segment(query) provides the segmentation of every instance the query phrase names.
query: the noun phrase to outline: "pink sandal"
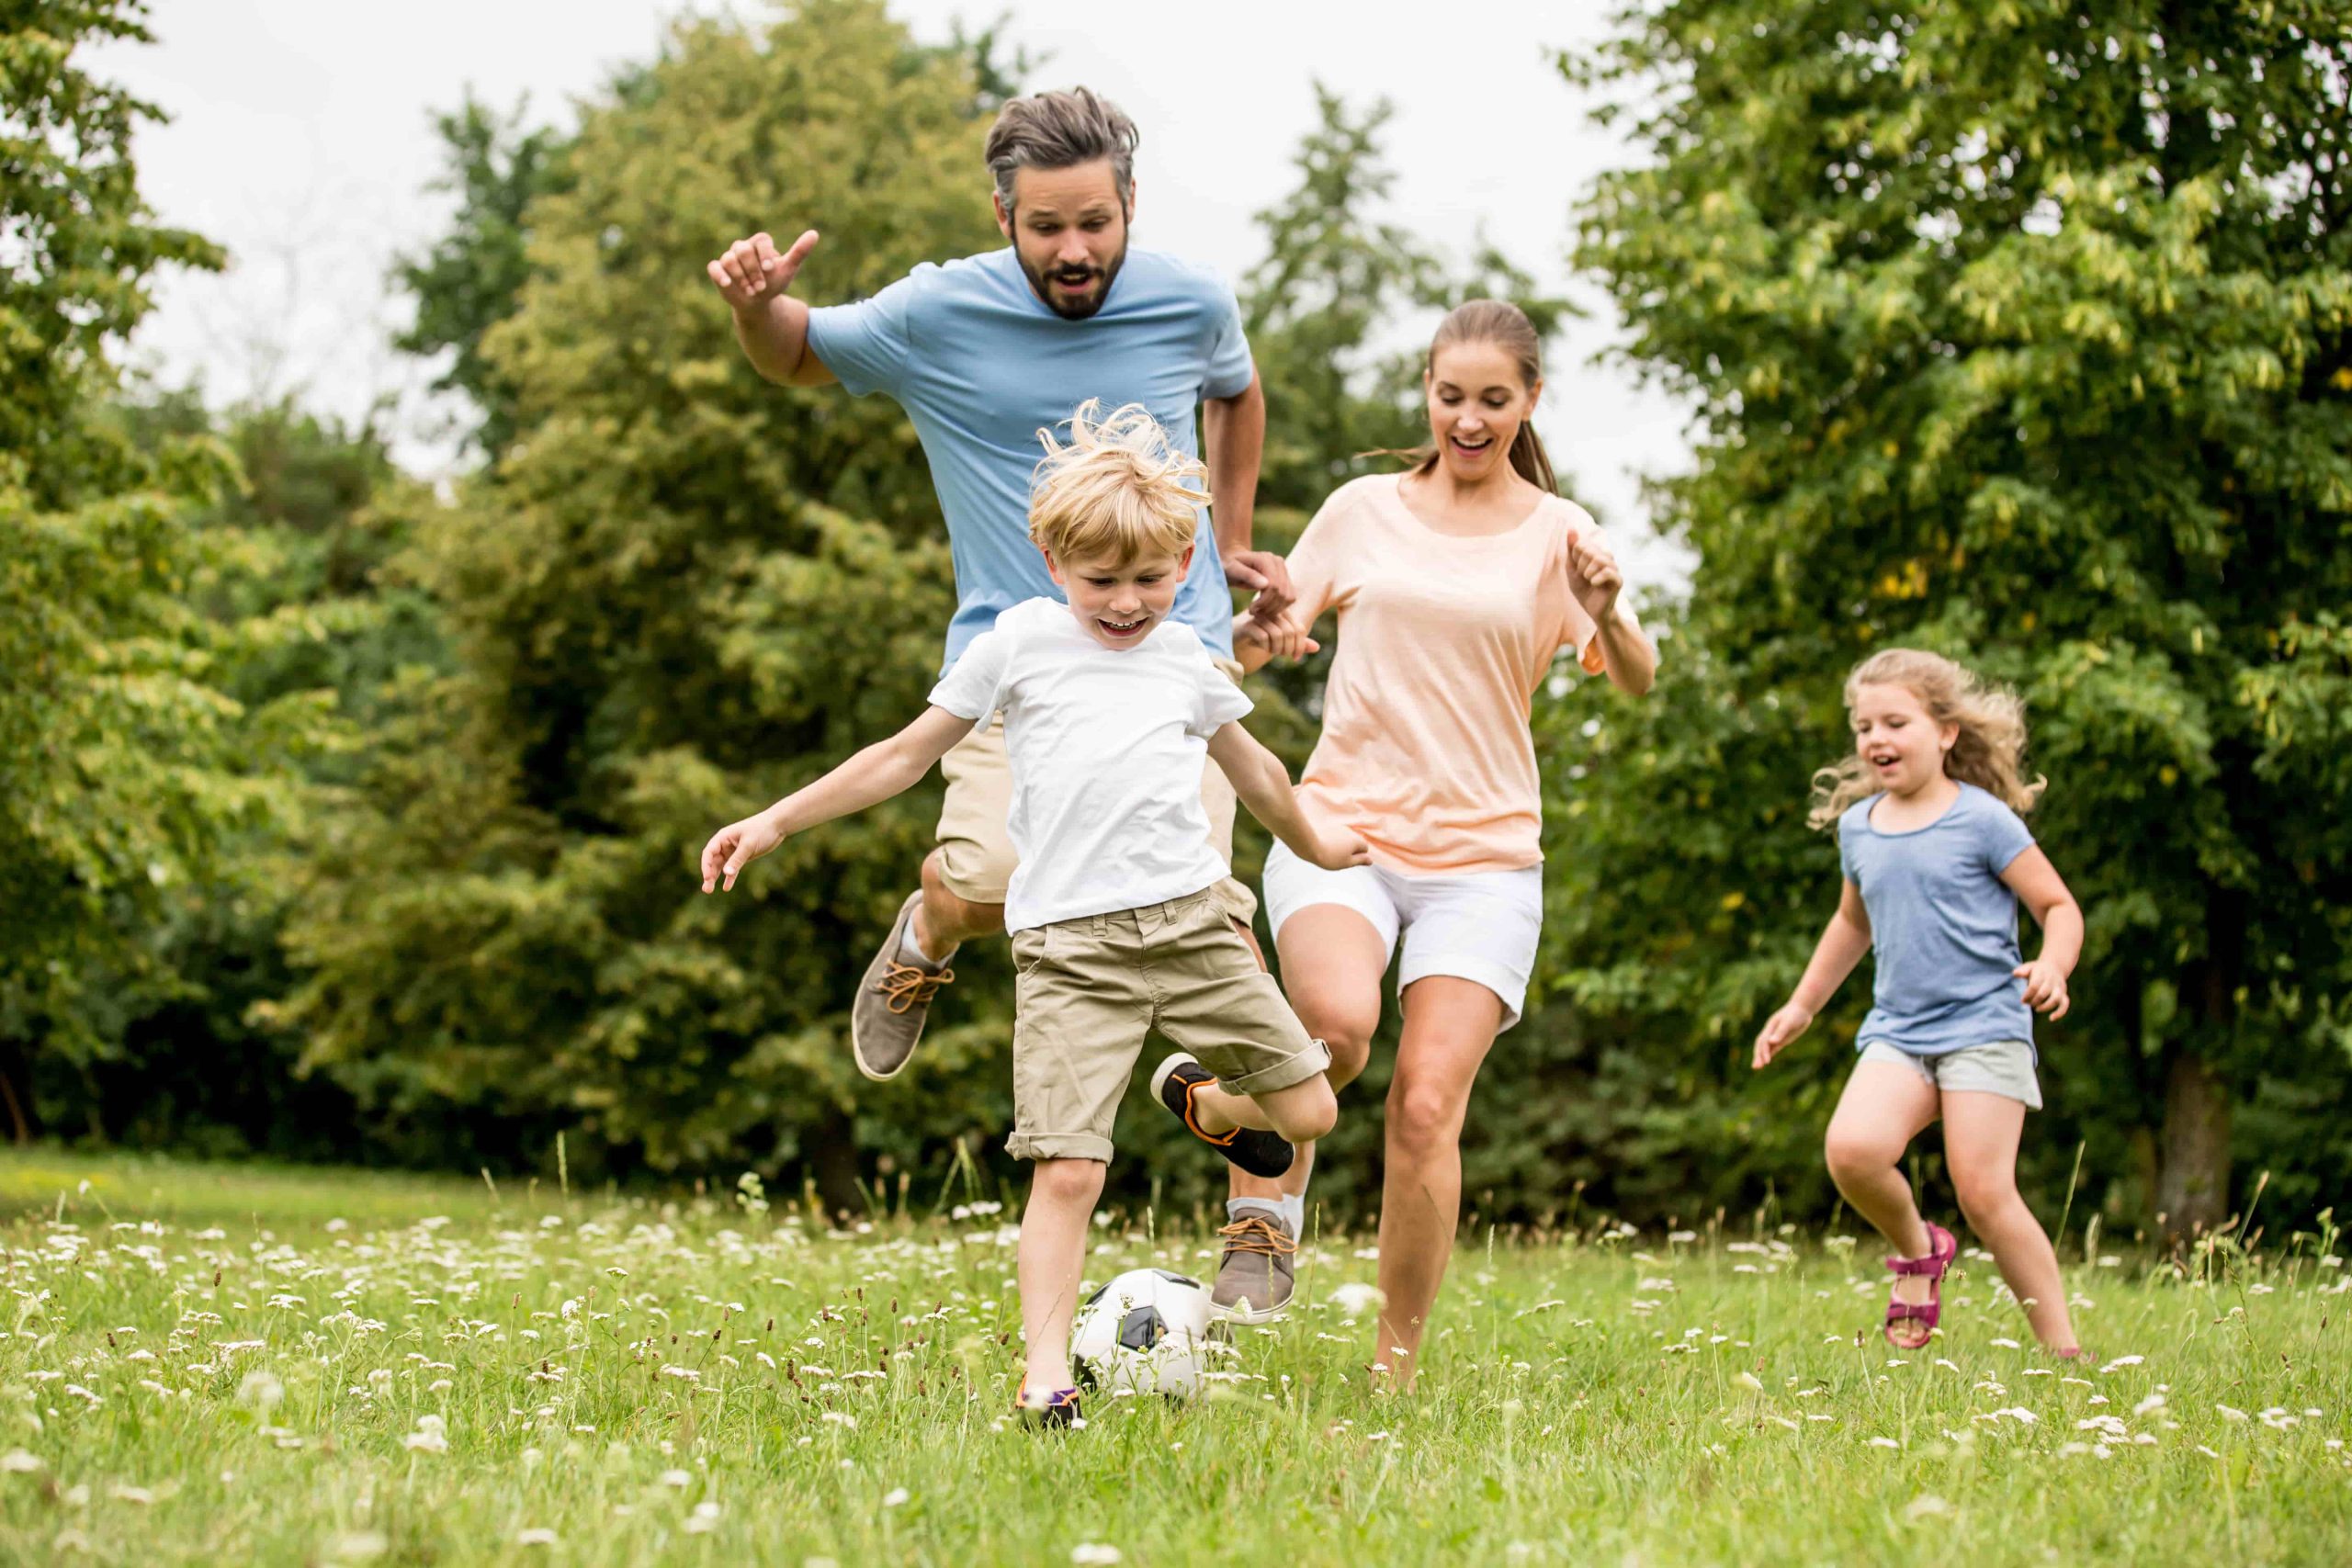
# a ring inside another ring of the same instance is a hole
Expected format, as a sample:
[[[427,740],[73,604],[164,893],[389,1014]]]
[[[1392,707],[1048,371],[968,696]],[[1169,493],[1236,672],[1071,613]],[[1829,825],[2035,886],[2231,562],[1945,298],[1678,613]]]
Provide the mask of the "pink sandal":
[[[1888,1270],[1900,1277],[1926,1277],[1930,1282],[1930,1295],[1927,1303],[1907,1303],[1891,1295],[1882,1330],[1886,1339],[1900,1349],[1917,1350],[1929,1342],[1940,1316],[1940,1281],[1957,1254],[1957,1239],[1948,1231],[1929,1221],[1926,1225],[1930,1243],[1929,1254],[1921,1258],[1891,1258],[1886,1260]],[[1923,1324],[1926,1332],[1916,1344],[1896,1337],[1897,1325],[1913,1320]]]

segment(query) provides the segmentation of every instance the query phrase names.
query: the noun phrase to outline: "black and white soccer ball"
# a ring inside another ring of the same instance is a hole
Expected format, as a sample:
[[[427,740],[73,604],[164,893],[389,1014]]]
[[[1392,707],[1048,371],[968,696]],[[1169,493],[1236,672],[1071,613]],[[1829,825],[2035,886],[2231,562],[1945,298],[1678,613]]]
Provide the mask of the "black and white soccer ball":
[[[1098,1392],[1188,1397],[1198,1392],[1208,1359],[1219,1348],[1209,1344],[1208,1330],[1214,1315],[1208,1289],[1192,1278],[1165,1269],[1139,1269],[1118,1275],[1094,1290],[1083,1302],[1073,1323],[1071,1354],[1081,1381]]]

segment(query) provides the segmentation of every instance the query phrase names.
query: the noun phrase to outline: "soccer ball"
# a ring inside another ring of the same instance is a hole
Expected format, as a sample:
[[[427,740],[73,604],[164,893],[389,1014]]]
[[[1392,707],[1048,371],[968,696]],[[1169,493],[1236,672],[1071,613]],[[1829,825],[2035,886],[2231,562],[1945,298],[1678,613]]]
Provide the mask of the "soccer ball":
[[[1198,1392],[1207,1357],[1213,1353],[1207,1335],[1213,1314],[1209,1291],[1193,1279],[1164,1269],[1141,1269],[1119,1275],[1095,1289],[1081,1304],[1073,1325],[1071,1353],[1080,1379],[1088,1387],[1110,1393],[1156,1393],[1182,1399]]]

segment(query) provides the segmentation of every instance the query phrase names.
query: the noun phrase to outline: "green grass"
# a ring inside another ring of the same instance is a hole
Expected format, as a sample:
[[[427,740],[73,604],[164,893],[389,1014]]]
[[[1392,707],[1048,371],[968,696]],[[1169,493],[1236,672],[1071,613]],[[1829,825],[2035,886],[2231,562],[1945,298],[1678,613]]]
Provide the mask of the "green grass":
[[[1277,1329],[1242,1334],[1238,1377],[1194,1404],[1105,1403],[1085,1430],[1041,1437],[1001,1423],[1017,1369],[1009,1214],[899,1216],[840,1234],[804,1215],[718,1198],[665,1204],[336,1172],[254,1170],[42,1153],[0,1159],[0,1562],[1010,1562],[1244,1563],[1587,1562],[2342,1562],[2352,1551],[2352,1383],[2344,1267],[2309,1235],[2249,1256],[2224,1243],[2181,1270],[2138,1258],[2069,1259],[2079,1324],[2103,1367],[2051,1366],[1979,1258],[1947,1282],[1946,1336],[1921,1354],[1896,1356],[1872,1332],[1884,1280],[1871,1247],[1838,1237],[1603,1229],[1509,1245],[1465,1236],[1412,1398],[1368,1390],[1369,1327],[1344,1318],[1334,1291],[1374,1275],[1365,1239],[1325,1236],[1305,1259],[1300,1307]],[[1202,1235],[1125,1215],[1098,1228],[1092,1276],[1147,1262],[1210,1268]]]

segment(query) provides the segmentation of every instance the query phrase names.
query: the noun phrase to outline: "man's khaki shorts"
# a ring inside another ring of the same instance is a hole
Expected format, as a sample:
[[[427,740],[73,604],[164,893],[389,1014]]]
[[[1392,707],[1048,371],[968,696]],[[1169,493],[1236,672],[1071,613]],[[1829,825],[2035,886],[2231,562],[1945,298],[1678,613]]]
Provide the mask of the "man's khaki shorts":
[[[959,897],[977,904],[1003,904],[1017,859],[1007,827],[1012,798],[1012,780],[1001,716],[990,716],[948,751],[940,763],[947,786],[936,833],[942,882]],[[1232,833],[1238,796],[1214,761],[1204,763],[1201,794],[1215,850],[1229,869],[1232,859]],[[1246,885],[1228,875],[1213,889],[1224,912],[1246,927],[1253,921],[1258,899]],[[1238,683],[1240,666],[1219,659],[1217,666]]]
[[[1252,1095],[1300,1084],[1329,1068],[1330,1055],[1321,1041],[1311,1038],[1228,919],[1213,888],[1188,897],[1129,911],[1076,919],[1016,932],[1012,940],[1017,972],[1014,1064],[1015,1128],[1005,1147],[1016,1159],[1111,1159],[1116,1110],[1129,1085],[1147,1033],[1152,1028],[1197,1058],[1231,1092]]]

